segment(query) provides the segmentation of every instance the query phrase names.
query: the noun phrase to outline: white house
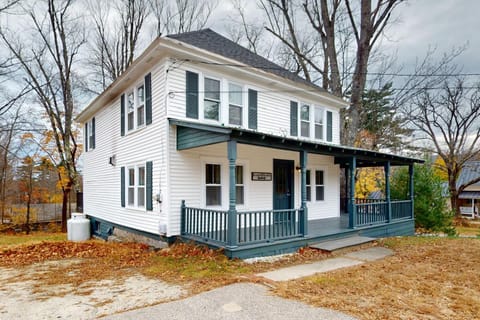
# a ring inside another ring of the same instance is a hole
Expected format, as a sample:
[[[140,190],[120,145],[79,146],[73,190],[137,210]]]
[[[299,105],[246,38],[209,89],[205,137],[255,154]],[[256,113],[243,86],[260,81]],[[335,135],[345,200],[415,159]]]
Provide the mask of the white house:
[[[354,193],[355,168],[363,166],[383,166],[387,178],[392,165],[408,165],[413,170],[414,159],[348,147],[340,145],[340,111],[348,104],[313,84],[234,43],[211,30],[207,29],[156,39],[118,79],[81,112],[77,119],[85,127],[84,180],[84,212],[92,219],[93,232],[105,237],[117,227],[159,239],[173,239],[180,237],[224,248],[229,256],[247,256],[288,251],[328,237],[353,234],[378,235],[413,234],[413,198],[390,201],[388,182],[385,190],[386,198],[372,203],[356,203]],[[346,207],[341,209],[340,178],[341,169],[348,175]]]

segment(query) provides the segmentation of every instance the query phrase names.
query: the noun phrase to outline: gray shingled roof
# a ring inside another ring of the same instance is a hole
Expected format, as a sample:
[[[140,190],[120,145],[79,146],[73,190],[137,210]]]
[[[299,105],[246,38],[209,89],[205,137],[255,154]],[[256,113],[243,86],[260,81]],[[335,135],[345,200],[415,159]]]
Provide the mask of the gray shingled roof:
[[[321,91],[325,91],[324,89],[310,82],[272,62],[226,38],[210,29],[204,29],[202,30],[166,36],[194,46],[240,62],[247,65],[251,66],[287,79],[310,86]]]
[[[480,161],[470,161],[465,164],[465,165],[460,174],[460,175],[457,180],[457,186],[467,183],[480,177]],[[473,185],[477,186],[480,186],[480,182],[479,182]]]

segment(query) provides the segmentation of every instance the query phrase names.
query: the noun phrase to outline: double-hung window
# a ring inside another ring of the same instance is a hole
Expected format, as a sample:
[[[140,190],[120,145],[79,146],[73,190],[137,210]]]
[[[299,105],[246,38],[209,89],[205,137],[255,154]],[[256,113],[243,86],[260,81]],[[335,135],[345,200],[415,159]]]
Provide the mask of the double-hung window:
[[[146,167],[142,166],[137,168],[137,182],[138,180],[137,189],[137,206],[140,207],[145,207],[145,183],[146,179],[145,174],[145,168]]]
[[[129,131],[134,129],[135,126],[134,122],[135,114],[135,104],[134,91],[132,91],[127,94],[127,127]]]
[[[242,126],[243,108],[243,96],[242,87],[233,83],[229,83],[229,124],[238,125]]]
[[[319,201],[323,201],[324,199],[324,175],[324,171],[322,170],[316,170],[315,173],[315,186],[316,200]]]
[[[324,128],[324,109],[319,107],[315,107],[314,111],[314,115],[315,135],[315,139],[318,139],[323,140],[324,138],[323,134]]]
[[[128,200],[127,202],[129,206],[134,206],[135,204],[135,168],[128,168],[128,190],[127,194]]]
[[[220,82],[221,81],[205,77],[204,80],[204,119],[214,120],[218,121],[220,118]]]
[[[146,170],[144,165],[140,166],[128,168],[127,202],[129,207],[135,207],[144,208],[146,202],[145,197],[146,193],[145,189],[146,181]]]
[[[301,136],[304,137],[309,137],[310,135],[310,106],[302,103],[300,112],[301,128]]]
[[[220,206],[222,197],[221,192],[221,166],[218,164],[206,164],[205,169],[205,174],[206,196],[206,206]]]
[[[242,205],[245,203],[244,200],[244,187],[243,166],[236,166],[236,204]]]
[[[145,88],[143,84],[138,87],[137,88],[137,100],[136,98],[137,104],[136,108],[137,112],[137,126],[139,127],[145,124]]]

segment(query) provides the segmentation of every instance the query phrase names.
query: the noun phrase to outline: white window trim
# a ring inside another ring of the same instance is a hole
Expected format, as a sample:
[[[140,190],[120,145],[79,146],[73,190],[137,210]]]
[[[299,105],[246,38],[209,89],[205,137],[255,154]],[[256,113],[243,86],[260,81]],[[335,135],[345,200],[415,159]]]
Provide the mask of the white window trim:
[[[201,174],[201,186],[202,190],[201,195],[201,204],[203,208],[207,208],[217,210],[227,210],[229,205],[229,164],[227,159],[221,159],[216,157],[200,156]],[[221,166],[221,187],[222,199],[221,197],[222,204],[219,206],[206,206],[206,179],[205,172],[206,164],[217,164]],[[248,210],[249,198],[249,186],[250,180],[248,179],[250,174],[249,161],[244,159],[237,159],[236,166],[243,166],[244,184],[244,205],[236,205],[237,210]]]
[[[313,192],[312,191],[312,170],[308,168],[306,168],[306,176],[310,176],[310,185],[306,184],[307,187],[309,186],[310,186],[310,199],[309,201],[307,196],[307,203],[311,203],[313,198],[312,197]],[[306,189],[307,191],[308,189],[306,188]],[[308,191],[307,194],[308,196]],[[309,171],[311,172],[308,172]]]
[[[225,115],[224,108],[225,100],[225,94],[224,85],[225,81],[220,77],[216,76],[206,73],[199,73],[199,119],[207,123],[217,124],[221,123],[225,123],[225,118],[224,120]],[[208,79],[216,80],[220,82],[219,90],[220,90],[219,112],[218,119],[220,120],[209,119],[205,118],[205,78],[210,78]],[[227,98],[228,101],[228,95]]]
[[[307,102],[300,102],[299,105],[299,112],[298,116],[299,122],[299,137],[306,138],[312,138],[312,107],[313,105]],[[302,108],[303,106],[307,106],[309,107],[309,111],[308,113],[309,117],[308,121],[304,120],[302,120]],[[308,122],[309,126],[309,132],[308,136],[306,136],[302,135],[302,123],[304,122]]]
[[[126,208],[146,212],[146,186],[147,176],[146,163],[139,163],[134,165],[129,165],[125,167],[126,169],[125,193],[126,197]],[[144,189],[144,205],[139,207],[138,203],[139,173],[139,168],[144,167],[144,181],[145,183],[143,187]],[[129,200],[128,196],[129,188],[131,187],[129,183],[130,176],[130,170],[134,168],[134,182],[133,186],[134,194],[134,201],[133,205],[129,204]]]
[[[127,135],[137,131],[145,127],[146,127],[146,91],[144,78],[143,76],[142,81],[137,82],[124,91],[125,97],[125,120],[124,118],[125,126],[125,134]],[[142,86],[144,87],[144,100],[143,104],[144,108],[144,120],[142,125],[138,125],[138,118],[137,111],[140,106],[139,102],[138,93],[138,88]],[[134,97],[133,98],[134,103],[133,116],[133,128],[129,130],[128,123],[128,95],[133,92]]]
[[[88,151],[94,150],[95,148],[96,147],[92,147],[93,133],[92,124],[93,118],[87,122],[87,142],[86,142],[88,147]]]
[[[312,138],[319,141],[326,141],[326,110],[325,108],[321,106],[315,105],[313,108],[313,123]],[[322,127],[322,139],[316,138],[316,132],[315,127],[317,124],[317,122],[315,120],[315,113],[316,109],[320,109],[322,114],[322,121],[323,121],[321,125]]]
[[[227,81],[226,85],[227,89],[226,98],[226,119],[227,117],[226,122],[229,126],[241,127],[241,128],[245,127],[245,118],[248,122],[248,115],[246,118],[245,116],[246,113],[248,113],[248,103],[246,103],[246,100],[248,100],[248,88],[246,91],[245,86],[245,85],[232,81]],[[236,124],[231,124],[230,121],[230,101],[229,97],[230,89],[230,84],[241,87],[240,88],[241,92],[242,101],[241,105],[233,104],[232,105],[239,107],[241,107],[242,114],[241,115],[241,123],[240,125]]]

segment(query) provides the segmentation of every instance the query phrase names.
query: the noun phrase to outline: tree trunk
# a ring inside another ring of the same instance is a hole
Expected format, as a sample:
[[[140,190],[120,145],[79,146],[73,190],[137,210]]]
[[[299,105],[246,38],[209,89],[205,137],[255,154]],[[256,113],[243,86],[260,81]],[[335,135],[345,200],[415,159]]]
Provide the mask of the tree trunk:
[[[25,228],[27,236],[30,232],[30,216],[31,198],[31,191],[28,195],[27,205],[26,220],[26,228]]]
[[[62,208],[61,228],[62,232],[67,232],[67,216],[68,202],[71,188],[67,186],[68,187],[65,187],[63,191]]]

